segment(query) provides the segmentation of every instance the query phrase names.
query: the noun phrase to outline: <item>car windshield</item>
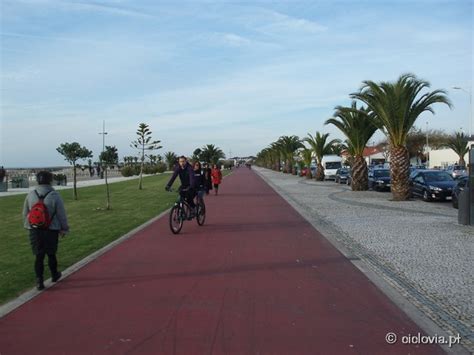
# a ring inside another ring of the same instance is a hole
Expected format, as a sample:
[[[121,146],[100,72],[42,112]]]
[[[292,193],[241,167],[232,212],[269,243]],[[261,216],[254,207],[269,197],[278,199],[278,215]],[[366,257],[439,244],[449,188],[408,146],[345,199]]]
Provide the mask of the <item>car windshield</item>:
[[[346,174],[350,171],[349,170],[345,168],[341,168],[343,169],[340,169],[340,174]]]
[[[341,168],[341,162],[326,162],[325,164],[325,168],[328,169],[337,169]]]
[[[449,181],[453,181],[453,179],[449,174],[442,172],[427,172],[429,173],[424,173],[424,177],[427,182],[438,182]]]
[[[374,177],[390,177],[390,171],[388,170],[374,170]]]
[[[454,166],[453,169],[454,171],[463,170],[464,170],[464,167],[462,166]]]

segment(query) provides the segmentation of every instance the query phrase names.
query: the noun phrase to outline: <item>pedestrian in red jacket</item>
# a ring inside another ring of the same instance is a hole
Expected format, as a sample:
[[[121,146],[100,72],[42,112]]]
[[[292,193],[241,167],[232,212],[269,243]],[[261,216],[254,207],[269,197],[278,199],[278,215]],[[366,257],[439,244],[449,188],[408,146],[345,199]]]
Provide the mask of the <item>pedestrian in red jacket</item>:
[[[211,176],[214,189],[215,193],[215,195],[218,195],[219,184],[220,185],[222,181],[222,173],[219,167],[215,164],[214,164],[211,172]]]

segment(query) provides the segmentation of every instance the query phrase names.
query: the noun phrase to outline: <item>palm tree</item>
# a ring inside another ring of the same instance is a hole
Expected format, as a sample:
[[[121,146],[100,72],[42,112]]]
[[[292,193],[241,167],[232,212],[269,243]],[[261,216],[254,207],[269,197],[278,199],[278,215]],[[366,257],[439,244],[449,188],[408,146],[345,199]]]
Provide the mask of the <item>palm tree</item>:
[[[448,142],[444,145],[449,148],[450,148],[459,156],[459,160],[458,164],[462,166],[465,166],[465,162],[464,157],[468,152],[469,151],[468,142],[469,137],[463,133],[455,133],[455,134],[450,137],[449,136]]]
[[[310,146],[315,156],[316,156],[317,164],[316,180],[320,181],[324,181],[324,168],[322,164],[322,159],[324,155],[328,155],[332,153],[332,146],[335,144],[340,143],[340,140],[336,139],[332,140],[328,142],[329,134],[322,134],[317,131],[315,137],[308,133],[308,137],[304,139]]]
[[[281,153],[285,162],[285,173],[293,173],[294,163],[294,157],[295,153],[298,149],[304,147],[301,141],[298,136],[292,135],[294,136],[281,136],[278,141],[281,149]]]
[[[173,152],[167,152],[164,154],[166,163],[168,168],[168,170],[173,170],[173,168],[178,158],[176,154]]]
[[[198,148],[194,150],[192,158],[194,161],[198,161],[199,160],[200,162],[201,158],[202,150],[199,148]]]
[[[406,200],[409,196],[409,158],[406,143],[407,135],[417,119],[423,112],[428,111],[434,114],[432,105],[436,103],[443,103],[452,106],[444,90],[436,90],[422,94],[422,90],[431,86],[428,82],[418,79],[414,74],[404,74],[395,82],[382,82],[378,84],[372,81],[364,81],[362,87],[359,92],[351,94],[352,98],[361,100],[367,105],[370,113],[374,120],[374,124],[386,134],[390,144],[390,151],[391,187],[393,200]]]
[[[343,143],[337,143],[332,146],[332,154],[339,156],[341,156],[343,151],[346,150],[347,150],[347,146]]]
[[[270,145],[274,159],[275,163],[275,165],[273,169],[279,172],[281,171],[281,166],[283,154],[283,148],[281,144],[281,142],[277,141],[278,142],[274,142]]]
[[[324,124],[331,124],[337,127],[346,137],[347,150],[352,158],[352,181],[351,186],[353,191],[362,191],[368,189],[368,173],[367,164],[363,156],[364,150],[368,142],[378,128],[373,124],[373,120],[368,114],[368,110],[365,108],[358,109],[355,101],[353,101],[351,107],[336,106],[335,110],[334,117],[327,120]]]
[[[151,153],[148,157],[150,161],[151,166],[152,165],[155,165],[157,161],[158,157],[157,155],[152,154]]]
[[[312,177],[311,169],[311,165],[313,157],[313,150],[311,149],[304,148],[300,153],[303,162],[307,168],[306,177],[307,179],[311,179]]]
[[[212,164],[217,164],[220,159],[224,159],[225,155],[221,149],[212,144],[208,144],[202,148],[200,156],[201,159]]]

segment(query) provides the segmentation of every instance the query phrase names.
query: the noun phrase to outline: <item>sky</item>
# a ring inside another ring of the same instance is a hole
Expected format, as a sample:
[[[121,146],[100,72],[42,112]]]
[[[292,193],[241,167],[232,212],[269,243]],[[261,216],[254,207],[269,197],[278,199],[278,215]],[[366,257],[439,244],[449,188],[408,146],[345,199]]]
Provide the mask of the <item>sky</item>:
[[[434,105],[435,115],[423,114],[416,123],[420,128],[441,129],[451,132],[469,129],[469,93],[452,89],[455,85],[471,91],[473,72],[473,2],[469,0],[329,1],[168,1],[108,0],[86,1],[48,0],[0,0],[1,28],[0,166],[24,167],[68,165],[55,149],[62,143],[76,141],[92,150],[96,161],[102,147],[102,123],[106,124],[106,145],[116,145],[120,157],[137,154],[130,146],[139,123],[146,122],[164,147],[156,153],[172,152],[189,155],[195,148],[214,143],[229,156],[252,156],[282,135],[306,136],[317,131],[328,132],[332,138],[344,138],[335,127],[323,125],[333,114],[335,105],[351,105],[349,94],[357,91],[364,80],[395,81],[402,73],[412,73],[431,83],[431,89],[445,89],[454,106]],[[378,132],[371,141],[379,141],[383,136]]]

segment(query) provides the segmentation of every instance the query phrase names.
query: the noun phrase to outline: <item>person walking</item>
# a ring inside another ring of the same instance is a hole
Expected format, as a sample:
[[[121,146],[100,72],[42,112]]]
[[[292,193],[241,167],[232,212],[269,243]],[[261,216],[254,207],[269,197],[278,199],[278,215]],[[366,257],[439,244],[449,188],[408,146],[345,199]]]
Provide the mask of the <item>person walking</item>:
[[[197,196],[199,200],[203,200],[207,188],[206,183],[204,172],[199,161],[195,161],[193,165],[194,177],[195,183],[195,187],[197,192]]]
[[[211,173],[212,182],[216,197],[218,195],[219,185],[221,184],[222,180],[222,173],[218,165],[214,163]]]
[[[34,269],[36,275],[37,287],[38,291],[44,289],[44,280],[43,276],[44,268],[44,261],[46,254],[48,257],[48,263],[53,282],[57,282],[61,278],[62,274],[58,269],[57,254],[59,236],[63,236],[69,232],[69,227],[63,201],[60,195],[51,185],[53,178],[53,174],[47,171],[40,171],[37,175],[38,186],[28,194],[24,201],[23,212],[24,227],[29,231],[29,237],[32,251],[35,256]]]
[[[212,176],[211,178],[212,169],[210,168],[209,167],[208,163],[204,163],[203,166],[203,170],[205,181],[205,190],[207,195],[209,195],[209,191],[212,190]]]

